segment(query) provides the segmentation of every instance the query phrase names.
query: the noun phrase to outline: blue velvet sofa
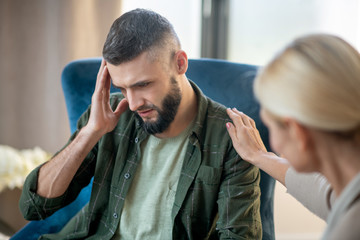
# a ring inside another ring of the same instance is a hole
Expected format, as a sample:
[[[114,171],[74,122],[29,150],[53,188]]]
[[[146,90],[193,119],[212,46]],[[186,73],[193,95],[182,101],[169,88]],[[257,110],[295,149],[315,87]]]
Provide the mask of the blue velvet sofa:
[[[188,78],[194,81],[202,90],[206,95],[228,107],[235,107],[252,117],[255,121],[266,146],[269,150],[268,135],[267,130],[259,118],[259,106],[254,97],[252,87],[253,81],[258,67],[256,66],[231,62],[223,60],[207,59],[190,59],[188,70],[186,74]],[[71,132],[76,131],[76,123],[81,114],[84,112],[90,103],[95,84],[97,73],[101,62],[101,58],[93,58],[89,59],[84,59],[71,62],[64,68],[62,75],[62,85],[66,103],[70,125]],[[85,187],[74,202],[44,220],[30,222],[22,229],[10,239],[17,240],[37,239],[41,234],[46,233],[58,232],[88,201],[91,191],[91,182],[89,186]],[[274,190],[275,180],[265,173],[261,171],[261,216],[263,228],[263,240],[275,240],[274,230],[273,209]],[[111,92],[119,91],[112,87]]]

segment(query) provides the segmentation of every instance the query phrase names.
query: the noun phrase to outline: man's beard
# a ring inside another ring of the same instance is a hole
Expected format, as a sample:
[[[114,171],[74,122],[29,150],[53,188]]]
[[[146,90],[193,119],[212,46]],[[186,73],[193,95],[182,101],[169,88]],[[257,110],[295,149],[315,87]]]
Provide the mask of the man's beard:
[[[155,109],[158,113],[158,118],[154,121],[145,121],[136,113],[135,115],[141,123],[145,131],[149,134],[155,134],[164,132],[170,125],[173,121],[177,113],[182,97],[180,89],[176,81],[172,76],[171,81],[171,89],[169,93],[165,97],[162,102],[161,108],[154,105],[146,106],[139,109],[139,110],[143,108],[146,109]]]

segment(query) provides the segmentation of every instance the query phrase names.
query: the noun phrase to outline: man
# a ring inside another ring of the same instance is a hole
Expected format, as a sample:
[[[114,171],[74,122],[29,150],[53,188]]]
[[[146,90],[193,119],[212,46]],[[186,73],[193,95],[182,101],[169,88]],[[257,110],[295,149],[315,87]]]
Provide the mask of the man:
[[[186,53],[182,50],[177,36],[170,23],[158,14],[147,10],[137,9],[124,14],[113,23],[103,49],[103,59],[98,75],[91,106],[78,121],[78,129],[71,138],[68,144],[47,163],[34,170],[27,178],[20,203],[23,214],[29,220],[43,219],[75,199],[80,190],[94,178],[90,202],[57,234],[43,236],[43,239],[201,239],[209,238],[260,239],[262,233],[259,209],[260,203],[259,170],[241,159],[233,148],[225,126],[228,119],[225,107],[205,97],[197,86],[186,78],[188,62]],[[111,79],[114,86],[120,89],[121,93],[110,95]]]

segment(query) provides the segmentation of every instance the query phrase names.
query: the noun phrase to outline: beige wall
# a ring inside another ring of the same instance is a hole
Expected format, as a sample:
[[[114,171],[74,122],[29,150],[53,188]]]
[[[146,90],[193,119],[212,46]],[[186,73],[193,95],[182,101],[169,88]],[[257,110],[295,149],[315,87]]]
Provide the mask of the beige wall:
[[[308,210],[296,200],[290,194],[286,193],[286,189],[283,185],[276,181],[276,185],[274,199],[274,211],[275,231],[277,240],[317,240],[321,239],[322,234],[325,229],[326,225],[325,221],[324,221],[312,213]]]
[[[81,58],[101,56],[102,46],[111,24],[121,13],[121,0],[33,0],[29,1],[19,0],[0,0],[0,145],[8,145],[20,149],[38,146],[47,151],[54,153],[67,141],[70,133],[60,79],[62,69],[69,61]],[[17,230],[25,224],[18,210],[16,200],[21,192],[16,189],[12,191],[6,190],[0,193],[0,204],[6,208],[0,209],[0,231],[9,234]]]
[[[33,0],[29,1],[17,0],[0,0],[0,143],[18,148],[32,148],[37,145],[50,152],[55,152],[65,143],[70,133],[65,105],[60,81],[61,71],[69,61],[80,58],[101,56],[102,46],[111,24],[121,13],[121,0]]]

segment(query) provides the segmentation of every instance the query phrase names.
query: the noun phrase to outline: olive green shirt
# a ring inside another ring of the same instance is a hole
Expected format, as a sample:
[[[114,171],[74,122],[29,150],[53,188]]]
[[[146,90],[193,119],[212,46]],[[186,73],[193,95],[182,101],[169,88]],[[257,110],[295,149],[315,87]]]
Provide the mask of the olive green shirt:
[[[176,191],[171,217],[173,227],[172,234],[172,239],[203,239],[209,237],[213,239],[262,239],[262,232],[260,213],[260,173],[258,169],[240,158],[234,149],[225,125],[230,120],[226,113],[226,108],[206,97],[196,85],[191,82],[198,99],[198,112],[191,132]],[[88,204],[72,218],[69,222],[59,233],[43,235],[40,239],[111,239],[117,230],[126,197],[141,157],[141,150],[140,145],[147,135],[133,113],[129,110],[122,114],[118,123],[114,130],[104,135],[87,156],[74,177],[68,189],[62,196],[51,199],[43,198],[36,194],[39,167],[30,173],[24,185],[20,203],[21,210],[25,218],[29,220],[38,220],[46,218],[75,199],[82,188],[86,186],[94,176],[91,196]],[[78,122],[78,129],[86,125],[90,112],[89,108],[81,117]],[[110,96],[110,103],[114,108],[123,97],[119,92]],[[73,140],[80,130],[77,130],[72,136],[68,142]]]

